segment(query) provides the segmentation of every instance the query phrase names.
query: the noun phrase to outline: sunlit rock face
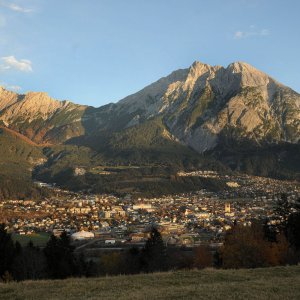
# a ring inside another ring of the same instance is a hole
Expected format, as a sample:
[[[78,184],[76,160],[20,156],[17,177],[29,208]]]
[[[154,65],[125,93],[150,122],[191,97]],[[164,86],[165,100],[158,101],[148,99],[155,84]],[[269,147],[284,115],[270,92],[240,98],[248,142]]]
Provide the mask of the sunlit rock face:
[[[239,62],[232,63],[226,68],[219,66],[212,66],[199,62],[194,62],[189,68],[178,70],[139,91],[114,104],[109,104],[98,108],[76,105],[68,101],[59,101],[51,98],[45,93],[38,93],[30,92],[23,96],[0,88],[0,119],[4,125],[21,133],[38,143],[62,143],[75,137],[97,135],[101,132],[112,132],[125,130],[132,127],[139,126],[150,119],[161,117],[164,128],[164,137],[176,140],[192,148],[201,153],[214,148],[226,137],[237,139],[248,139],[258,144],[283,142],[298,143],[300,134],[300,95],[247,63]]]
[[[176,139],[200,152],[212,149],[218,144],[220,135],[233,135],[237,138],[243,138],[250,139],[258,143],[262,141],[273,142],[278,142],[282,141],[294,143],[299,142],[300,128],[300,98],[299,94],[279,83],[266,74],[243,62],[236,62],[231,64],[226,68],[195,62],[190,68],[176,71],[154,83],[135,94],[127,97],[110,108],[117,115],[122,116],[127,115],[128,119],[126,126],[136,126],[142,121],[162,114],[164,122],[167,129]]]
[[[4,88],[0,88],[0,119],[4,125],[21,133],[28,137],[33,141],[39,143],[57,143],[62,142],[67,139],[84,133],[81,123],[81,118],[87,106],[76,105],[68,101],[59,101],[49,97],[47,93],[37,92],[30,92],[24,95],[20,95],[6,90]]]

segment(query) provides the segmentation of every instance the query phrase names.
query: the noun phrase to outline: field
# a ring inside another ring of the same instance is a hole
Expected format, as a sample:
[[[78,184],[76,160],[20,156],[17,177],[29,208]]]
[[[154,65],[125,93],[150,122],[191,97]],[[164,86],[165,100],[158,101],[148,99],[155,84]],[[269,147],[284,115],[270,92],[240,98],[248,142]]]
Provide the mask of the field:
[[[300,299],[300,266],[293,266],[291,267],[280,267],[260,269],[240,270],[220,270],[208,269],[200,271],[182,271],[144,275],[121,276],[86,279],[73,279],[50,281],[31,281],[16,283],[0,284],[0,299],[103,299],[219,299]]]
[[[28,241],[32,241],[35,246],[37,246],[41,247],[45,246],[48,240],[50,235],[47,233],[33,233],[35,234],[27,235],[12,234],[12,239],[15,241],[17,241],[23,246],[27,245],[30,242]]]

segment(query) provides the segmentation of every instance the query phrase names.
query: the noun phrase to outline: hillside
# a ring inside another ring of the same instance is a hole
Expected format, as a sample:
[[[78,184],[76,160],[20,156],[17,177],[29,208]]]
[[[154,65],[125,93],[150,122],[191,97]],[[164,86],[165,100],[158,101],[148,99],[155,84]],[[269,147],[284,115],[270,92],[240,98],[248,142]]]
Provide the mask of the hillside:
[[[258,269],[238,270],[217,270],[209,269],[198,271],[182,271],[142,275],[122,276],[98,278],[90,278],[47,281],[32,281],[16,283],[0,284],[0,299],[115,299],[231,299],[300,299],[300,266],[293,266],[291,267],[282,267]]]
[[[42,164],[46,161],[46,157],[43,154],[42,149],[38,147],[31,141],[27,138],[13,131],[3,127],[0,127],[0,199],[14,196],[23,197],[31,194],[32,186],[32,170],[38,165]]]

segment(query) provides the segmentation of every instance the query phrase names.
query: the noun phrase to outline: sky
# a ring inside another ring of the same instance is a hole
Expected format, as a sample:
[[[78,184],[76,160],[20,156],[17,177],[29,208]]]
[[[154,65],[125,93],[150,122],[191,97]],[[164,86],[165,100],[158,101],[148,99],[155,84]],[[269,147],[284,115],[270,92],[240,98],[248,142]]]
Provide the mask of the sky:
[[[282,83],[300,92],[300,31],[300,1],[294,0],[125,0],[0,0],[0,85],[23,94],[29,91],[43,91],[55,98],[98,107],[105,104],[118,101],[177,69],[189,67],[195,60],[212,65],[227,65],[235,61],[244,61],[267,73]]]

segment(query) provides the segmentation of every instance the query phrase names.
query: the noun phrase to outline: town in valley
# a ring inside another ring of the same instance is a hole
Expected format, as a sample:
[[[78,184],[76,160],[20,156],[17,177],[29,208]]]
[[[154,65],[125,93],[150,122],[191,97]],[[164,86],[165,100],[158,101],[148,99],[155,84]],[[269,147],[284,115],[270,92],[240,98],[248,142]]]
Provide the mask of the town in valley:
[[[299,183],[292,181],[284,181],[247,175],[221,175],[214,171],[197,171],[195,172],[180,172],[178,176],[198,176],[222,179],[226,181],[228,189],[217,192],[208,191],[204,189],[194,192],[148,198],[139,197],[129,194],[121,196],[102,194],[77,193],[65,190],[57,186],[35,181],[38,186],[51,191],[51,196],[36,200],[5,200],[0,203],[0,219],[7,224],[7,228],[17,240],[23,237],[34,240],[35,236],[41,235],[46,238],[53,234],[58,236],[65,231],[69,234],[78,251],[84,251],[86,255],[92,257],[104,251],[121,251],[132,246],[143,247],[147,239],[149,232],[153,226],[158,228],[166,245],[186,249],[204,245],[214,248],[221,246],[226,232],[237,222],[246,226],[257,220],[271,224],[277,222],[274,210],[276,203],[284,192],[291,202],[299,198],[300,192]]]

